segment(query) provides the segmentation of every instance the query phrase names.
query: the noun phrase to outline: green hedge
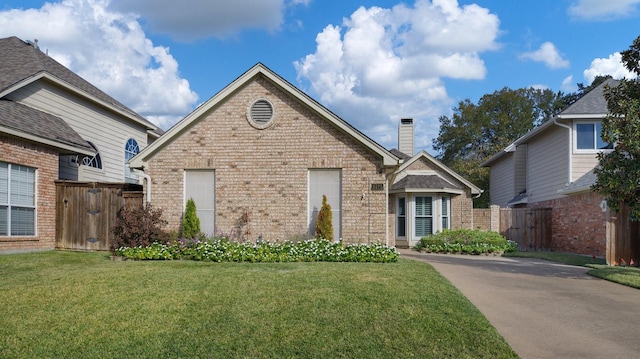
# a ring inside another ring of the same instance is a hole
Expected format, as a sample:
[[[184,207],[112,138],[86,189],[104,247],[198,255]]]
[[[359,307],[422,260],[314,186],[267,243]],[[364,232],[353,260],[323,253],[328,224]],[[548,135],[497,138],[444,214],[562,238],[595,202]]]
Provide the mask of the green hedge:
[[[183,239],[166,244],[154,243],[146,247],[120,247],[114,251],[114,255],[136,260],[163,260],[186,259],[203,261],[226,262],[315,262],[319,261],[342,262],[376,262],[380,263],[397,262],[399,255],[395,248],[376,243],[372,244],[350,244],[345,246],[340,242],[332,242],[322,239],[307,240],[295,243],[288,241],[277,243],[268,242],[252,243],[231,242],[223,238],[214,238],[205,240],[187,240]]]
[[[416,250],[437,253],[452,253],[477,254],[511,252],[516,251],[517,247],[515,242],[509,241],[496,232],[466,229],[459,229],[457,230],[447,230],[425,237],[421,238],[420,242],[414,247]]]

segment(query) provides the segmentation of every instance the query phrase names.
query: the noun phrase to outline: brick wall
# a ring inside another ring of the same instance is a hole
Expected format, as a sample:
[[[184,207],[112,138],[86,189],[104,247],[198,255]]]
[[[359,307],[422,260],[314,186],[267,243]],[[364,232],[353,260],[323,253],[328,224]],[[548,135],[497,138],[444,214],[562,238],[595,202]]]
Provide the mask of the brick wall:
[[[152,179],[151,198],[154,205],[162,208],[170,229],[179,230],[183,208],[183,178],[185,169],[214,169],[216,179],[215,197],[216,213],[216,232],[227,233],[233,230],[244,211],[248,212],[247,227],[253,240],[261,236],[266,240],[287,239],[298,237],[307,233],[307,186],[309,169],[324,168],[336,168],[342,170],[342,237],[345,242],[359,242],[386,241],[386,204],[385,191],[371,191],[371,183],[385,183],[385,177],[381,168],[381,158],[335,127],[262,77],[244,85],[233,94],[196,120],[149,160],[148,172]],[[274,105],[275,123],[267,129],[258,130],[250,125],[246,117],[248,107],[258,98],[265,98]]]
[[[36,219],[37,223],[36,236],[20,237],[0,237],[0,252],[43,250],[50,250],[55,248],[55,230],[56,190],[55,183],[58,173],[58,154],[53,150],[18,139],[0,136],[0,161],[36,168],[37,188],[37,196]]]
[[[556,251],[589,255],[604,256],[606,252],[606,214],[600,206],[603,200],[602,196],[592,192],[580,194],[532,204],[528,207],[537,208],[552,208],[552,246],[551,250]]]

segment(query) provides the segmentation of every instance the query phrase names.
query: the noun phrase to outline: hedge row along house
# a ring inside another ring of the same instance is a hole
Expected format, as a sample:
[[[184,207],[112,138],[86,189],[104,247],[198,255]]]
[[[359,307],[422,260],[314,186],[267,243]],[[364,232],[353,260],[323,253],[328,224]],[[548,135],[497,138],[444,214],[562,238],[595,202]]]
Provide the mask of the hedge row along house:
[[[56,249],[58,233],[76,233],[60,226],[78,226],[80,222],[56,222],[56,211],[67,208],[67,199],[56,198],[56,184],[69,182],[143,185],[146,201],[163,210],[163,216],[169,223],[167,230],[179,231],[187,199],[195,199],[202,230],[206,235],[225,235],[237,240],[279,240],[309,238],[312,234],[324,194],[332,208],[334,236],[348,243],[380,242],[390,245],[414,245],[421,236],[447,228],[473,228],[472,197],[482,191],[424,152],[413,154],[413,119],[403,119],[399,125],[400,150],[387,150],[261,64],[257,64],[191,113],[165,133],[145,119],[39,50],[37,44],[11,37],[0,40],[0,252]],[[102,238],[73,238],[85,249],[97,248],[91,244]],[[97,218],[99,211],[87,208],[88,217]],[[99,228],[97,236],[107,236],[110,228]]]
[[[128,160],[161,135],[162,131],[139,115],[42,52],[35,42],[25,42],[15,37],[0,39],[0,252],[51,249],[55,248],[56,232],[56,180],[119,183],[138,183],[139,179],[125,166]]]

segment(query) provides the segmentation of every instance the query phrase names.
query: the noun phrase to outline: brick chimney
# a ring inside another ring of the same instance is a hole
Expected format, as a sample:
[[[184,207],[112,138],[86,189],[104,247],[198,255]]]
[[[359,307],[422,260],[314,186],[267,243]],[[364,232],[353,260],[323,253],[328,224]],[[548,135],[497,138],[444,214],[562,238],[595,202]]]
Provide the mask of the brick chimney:
[[[405,118],[400,120],[398,131],[398,150],[403,153],[410,156],[414,156],[414,128],[413,119]]]

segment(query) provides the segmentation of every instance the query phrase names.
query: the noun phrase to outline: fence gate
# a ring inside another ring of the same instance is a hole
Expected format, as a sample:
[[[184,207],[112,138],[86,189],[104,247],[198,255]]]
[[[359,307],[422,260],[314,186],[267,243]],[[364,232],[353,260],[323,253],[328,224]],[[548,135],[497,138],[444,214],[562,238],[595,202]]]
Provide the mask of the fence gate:
[[[506,238],[517,243],[519,251],[543,251],[550,250],[552,235],[552,212],[551,208],[502,208],[500,211],[500,233]]]
[[[606,259],[608,265],[628,265],[632,263],[636,265],[640,262],[640,222],[632,221],[629,216],[629,207],[623,206],[618,213],[610,210],[607,211]]]
[[[125,205],[142,205],[143,199],[142,186],[133,184],[63,181],[56,181],[56,248],[61,249],[106,251],[110,249],[109,244],[118,211]]]

